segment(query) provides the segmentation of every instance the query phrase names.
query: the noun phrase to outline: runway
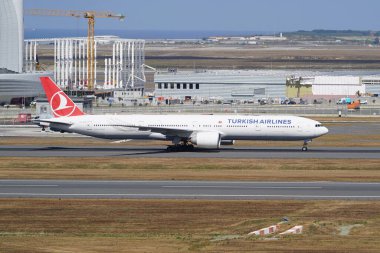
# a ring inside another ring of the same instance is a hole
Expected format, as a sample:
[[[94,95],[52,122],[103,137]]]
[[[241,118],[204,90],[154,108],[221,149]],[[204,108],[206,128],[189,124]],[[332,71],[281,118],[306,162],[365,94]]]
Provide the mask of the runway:
[[[192,181],[94,181],[72,180],[0,180],[0,198],[59,198],[112,199],[195,199],[226,200],[254,200],[269,199],[278,200],[291,199],[308,200],[314,199],[337,200],[380,200],[380,183],[353,183],[331,182],[244,182]]]
[[[136,146],[116,147],[111,145],[91,147],[85,146],[80,147],[76,146],[10,146],[0,146],[0,157],[127,157],[174,158],[229,158],[233,159],[264,158],[276,158],[281,159],[292,158],[296,159],[307,158],[334,159],[347,159],[351,158],[364,159],[380,159],[380,148],[360,148],[314,147],[311,146],[307,152],[302,152],[301,148],[293,147],[281,147],[277,148],[269,147],[223,147],[219,150],[212,151],[198,150],[194,152],[178,152],[168,153],[165,146]]]

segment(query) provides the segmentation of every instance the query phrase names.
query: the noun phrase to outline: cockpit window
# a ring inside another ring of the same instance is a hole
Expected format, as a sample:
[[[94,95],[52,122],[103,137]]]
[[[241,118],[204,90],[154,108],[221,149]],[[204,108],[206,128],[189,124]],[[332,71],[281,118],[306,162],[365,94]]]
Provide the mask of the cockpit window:
[[[323,127],[323,125],[321,124],[316,124],[315,127]]]

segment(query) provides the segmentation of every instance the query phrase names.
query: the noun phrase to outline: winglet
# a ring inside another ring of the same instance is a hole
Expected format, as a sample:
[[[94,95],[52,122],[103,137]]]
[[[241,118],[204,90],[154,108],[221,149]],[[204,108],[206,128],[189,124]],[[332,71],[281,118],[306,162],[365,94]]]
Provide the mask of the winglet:
[[[63,117],[80,116],[84,114],[70,98],[58,87],[50,77],[40,77],[41,84],[45,92],[55,118],[56,117]]]

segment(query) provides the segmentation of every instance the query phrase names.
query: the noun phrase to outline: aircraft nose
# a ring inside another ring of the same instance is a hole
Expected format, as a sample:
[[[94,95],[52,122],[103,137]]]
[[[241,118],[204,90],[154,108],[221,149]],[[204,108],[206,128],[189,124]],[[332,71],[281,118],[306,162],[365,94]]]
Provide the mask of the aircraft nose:
[[[322,135],[324,135],[328,133],[329,132],[328,128],[324,127],[323,127],[322,131]]]

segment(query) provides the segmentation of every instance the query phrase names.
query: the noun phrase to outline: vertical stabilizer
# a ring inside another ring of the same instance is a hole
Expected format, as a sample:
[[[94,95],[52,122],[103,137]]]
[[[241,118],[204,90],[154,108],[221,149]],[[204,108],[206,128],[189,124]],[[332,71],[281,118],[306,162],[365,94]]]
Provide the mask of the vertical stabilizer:
[[[80,116],[84,114],[70,98],[58,87],[50,77],[40,77],[41,83],[45,92],[55,118],[56,117],[63,117]]]

